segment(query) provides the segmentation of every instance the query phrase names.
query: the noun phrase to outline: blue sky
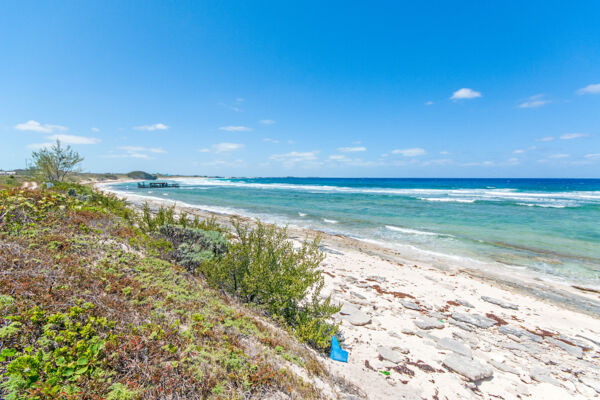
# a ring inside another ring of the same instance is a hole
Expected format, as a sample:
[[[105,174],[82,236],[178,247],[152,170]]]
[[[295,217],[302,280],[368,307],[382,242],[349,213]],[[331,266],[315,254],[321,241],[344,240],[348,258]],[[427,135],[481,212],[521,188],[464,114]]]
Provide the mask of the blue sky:
[[[136,169],[167,173],[251,176],[509,177],[600,177],[600,1],[412,2],[220,1],[48,1],[3,2],[0,6],[0,169],[22,168],[31,151],[57,138],[71,145],[85,157],[84,170],[96,172],[125,172]]]

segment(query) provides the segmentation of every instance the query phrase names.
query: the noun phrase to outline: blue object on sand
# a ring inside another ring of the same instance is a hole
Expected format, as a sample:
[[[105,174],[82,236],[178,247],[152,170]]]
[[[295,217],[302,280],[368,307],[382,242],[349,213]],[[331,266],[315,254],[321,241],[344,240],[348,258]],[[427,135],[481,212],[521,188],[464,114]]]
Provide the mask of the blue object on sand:
[[[348,352],[343,350],[342,349],[336,337],[332,335],[330,358],[334,360],[344,362],[348,362]]]

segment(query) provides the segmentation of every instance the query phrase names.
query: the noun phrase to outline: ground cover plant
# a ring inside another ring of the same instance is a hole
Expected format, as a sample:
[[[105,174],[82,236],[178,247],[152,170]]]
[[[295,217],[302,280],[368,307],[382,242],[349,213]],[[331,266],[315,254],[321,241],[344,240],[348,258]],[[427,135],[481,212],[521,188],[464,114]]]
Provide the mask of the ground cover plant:
[[[145,220],[116,197],[100,194],[85,186],[62,183],[51,189],[31,191],[12,188],[0,191],[0,390],[0,399],[128,399],[263,398],[271,394],[288,393],[294,398],[320,398],[324,395],[311,382],[318,380],[329,382],[330,378],[314,353],[291,338],[288,331],[319,348],[325,348],[326,337],[336,329],[327,323],[329,314],[336,308],[312,295],[302,301],[301,294],[315,295],[320,287],[316,269],[320,257],[313,244],[305,243],[300,250],[291,251],[285,240],[274,243],[283,233],[267,225],[254,229],[239,226],[235,233],[229,233],[215,222],[176,217],[167,209]],[[275,272],[276,262],[293,272],[289,289],[276,291],[255,280]],[[231,286],[231,279],[216,280],[234,261],[236,256],[247,261],[235,271],[247,270],[239,275],[241,286]],[[250,241],[267,239],[272,242],[261,247],[264,254]],[[243,307],[237,297],[256,308]],[[280,325],[263,315],[275,317]]]

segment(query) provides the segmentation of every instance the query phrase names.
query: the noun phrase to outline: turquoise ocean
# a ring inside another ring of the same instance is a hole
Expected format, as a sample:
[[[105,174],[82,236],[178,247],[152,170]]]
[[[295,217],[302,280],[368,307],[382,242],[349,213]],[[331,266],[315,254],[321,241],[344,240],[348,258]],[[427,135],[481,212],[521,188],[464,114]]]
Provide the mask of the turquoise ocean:
[[[111,184],[108,189],[174,201],[210,211],[257,217],[264,221],[322,230],[329,233],[341,234],[396,249],[413,258],[460,266],[517,271],[551,279],[600,288],[600,179],[423,179],[333,178],[231,178],[224,179],[178,178],[172,181],[181,184],[179,188],[157,189],[138,189],[135,183]]]

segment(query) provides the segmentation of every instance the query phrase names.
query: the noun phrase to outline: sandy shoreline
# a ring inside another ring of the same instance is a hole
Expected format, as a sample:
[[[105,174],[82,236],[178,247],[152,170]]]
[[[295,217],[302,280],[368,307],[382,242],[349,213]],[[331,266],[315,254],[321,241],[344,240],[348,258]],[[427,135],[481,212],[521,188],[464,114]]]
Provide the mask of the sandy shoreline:
[[[291,236],[297,239],[321,235],[326,258],[323,266],[327,292],[345,307],[338,316],[341,323],[342,346],[351,352],[348,365],[325,359],[331,371],[342,376],[362,389],[367,398],[376,399],[405,398],[541,398],[545,399],[591,398],[600,394],[600,296],[593,292],[583,292],[569,286],[520,276],[511,276],[454,265],[442,266],[413,261],[397,251],[347,237],[298,228],[289,228]],[[147,201],[153,209],[165,204],[174,204],[169,200],[156,200],[125,193],[117,193],[137,207]],[[231,216],[203,211],[196,208],[178,206],[178,210],[201,216],[215,215],[220,222],[228,224]],[[94,185],[101,190],[106,190],[103,183]]]

